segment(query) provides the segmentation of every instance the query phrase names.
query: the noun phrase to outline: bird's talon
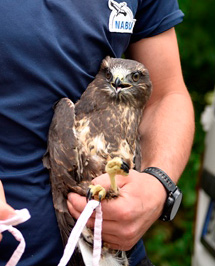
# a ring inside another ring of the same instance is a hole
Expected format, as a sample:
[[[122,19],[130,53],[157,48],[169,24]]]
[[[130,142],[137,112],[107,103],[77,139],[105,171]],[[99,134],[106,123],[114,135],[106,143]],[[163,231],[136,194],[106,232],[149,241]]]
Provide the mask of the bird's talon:
[[[92,199],[92,196],[91,189],[89,186],[86,197],[87,202]]]
[[[108,162],[105,169],[106,171],[109,175],[118,175],[116,174],[123,175],[128,175],[129,171],[130,168],[128,164],[120,158],[119,157],[115,157],[109,161]]]
[[[91,200],[92,198],[99,201],[100,202],[104,199],[106,195],[106,191],[102,186],[98,185],[90,185],[87,193],[87,200]]]
[[[102,198],[101,194],[100,196],[99,194],[99,202],[101,202]]]
[[[122,169],[125,173],[129,173],[129,170],[130,168],[128,164],[122,160],[121,168],[119,169]]]

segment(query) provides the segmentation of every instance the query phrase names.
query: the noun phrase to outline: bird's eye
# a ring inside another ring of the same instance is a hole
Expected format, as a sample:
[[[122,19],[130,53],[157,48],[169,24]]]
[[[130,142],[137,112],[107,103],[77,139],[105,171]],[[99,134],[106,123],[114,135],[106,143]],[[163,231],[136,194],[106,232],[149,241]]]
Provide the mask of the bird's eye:
[[[140,73],[138,72],[136,72],[132,74],[132,78],[134,82],[137,82],[138,81],[140,77]]]
[[[105,75],[107,80],[110,81],[112,78],[112,73],[108,70],[107,69]]]

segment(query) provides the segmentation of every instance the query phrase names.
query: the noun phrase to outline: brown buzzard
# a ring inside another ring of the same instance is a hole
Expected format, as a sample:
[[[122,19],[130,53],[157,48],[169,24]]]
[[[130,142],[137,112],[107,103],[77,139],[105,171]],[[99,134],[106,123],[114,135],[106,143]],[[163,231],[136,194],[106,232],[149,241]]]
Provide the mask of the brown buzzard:
[[[144,107],[151,94],[151,84],[148,72],[142,64],[132,60],[121,59],[106,57],[102,62],[100,69],[94,80],[89,85],[81,97],[79,101],[75,104],[67,98],[61,99],[55,106],[55,113],[49,130],[47,151],[43,159],[44,164],[50,171],[50,176],[54,206],[63,242],[65,245],[75,221],[69,213],[67,206],[67,196],[69,192],[75,192],[86,197],[91,180],[105,172],[105,167],[108,161],[108,170],[111,178],[111,169],[118,167],[111,179],[112,188],[115,192],[108,191],[106,197],[116,196],[117,192],[114,182],[114,174],[128,171],[127,166],[140,171],[140,153],[138,129]],[[125,252],[115,252],[104,249],[100,265],[128,265]],[[78,244],[93,247],[90,238],[91,232],[86,228],[82,234],[82,241]],[[79,249],[77,248],[75,253],[72,258],[69,265],[84,265]],[[110,256],[115,257],[119,264],[114,264],[108,260]],[[92,188],[87,195],[90,197],[94,194],[98,194]],[[105,195],[103,194],[99,195],[100,199]],[[103,263],[106,259],[108,264]]]

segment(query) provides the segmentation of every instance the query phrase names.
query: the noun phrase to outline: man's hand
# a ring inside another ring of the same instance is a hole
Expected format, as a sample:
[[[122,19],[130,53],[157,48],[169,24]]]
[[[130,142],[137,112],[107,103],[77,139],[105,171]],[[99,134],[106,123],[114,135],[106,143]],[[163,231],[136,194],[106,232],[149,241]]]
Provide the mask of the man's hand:
[[[15,216],[15,210],[10,206],[6,203],[4,191],[1,181],[0,182],[0,220],[4,220],[9,218],[13,216],[14,214]],[[2,234],[0,234],[0,242],[2,238]]]
[[[115,199],[102,201],[103,219],[102,235],[103,241],[107,243],[111,249],[129,250],[133,247],[149,228],[153,222],[157,220],[161,214],[166,197],[166,192],[161,183],[155,178],[147,174],[138,172],[134,170],[130,170],[129,176],[116,176],[117,183],[120,190],[119,197]],[[86,204],[86,198],[73,193],[68,194],[68,207],[71,215],[77,219],[80,215]],[[108,189],[110,186],[109,175],[105,174],[93,180],[93,184],[99,184]],[[94,224],[94,214],[89,220],[87,224],[88,227],[93,228]]]

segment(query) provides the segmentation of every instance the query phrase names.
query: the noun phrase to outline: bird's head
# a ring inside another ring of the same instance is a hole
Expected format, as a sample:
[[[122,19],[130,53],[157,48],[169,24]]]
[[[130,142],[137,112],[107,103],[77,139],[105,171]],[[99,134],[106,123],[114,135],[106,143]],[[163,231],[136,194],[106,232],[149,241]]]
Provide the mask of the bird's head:
[[[151,93],[151,82],[149,78],[149,74],[146,68],[140,63],[136,61],[126,59],[114,58],[110,58],[108,55],[102,62],[97,78],[99,79],[99,88],[110,96],[111,98],[123,103],[133,105],[136,107],[140,107],[144,106],[149,97]]]

